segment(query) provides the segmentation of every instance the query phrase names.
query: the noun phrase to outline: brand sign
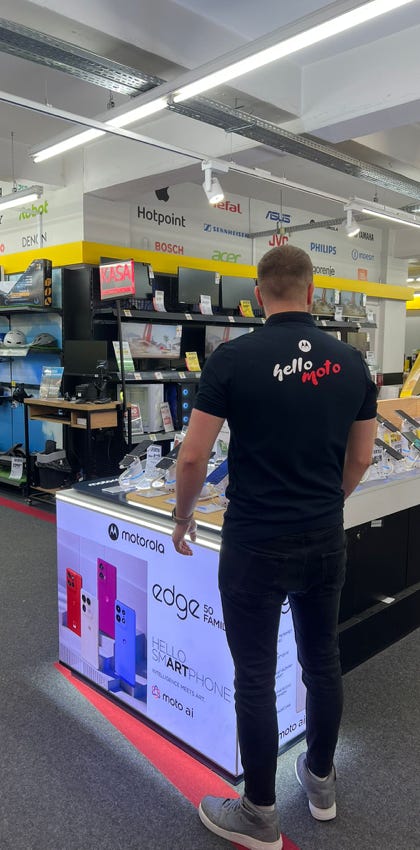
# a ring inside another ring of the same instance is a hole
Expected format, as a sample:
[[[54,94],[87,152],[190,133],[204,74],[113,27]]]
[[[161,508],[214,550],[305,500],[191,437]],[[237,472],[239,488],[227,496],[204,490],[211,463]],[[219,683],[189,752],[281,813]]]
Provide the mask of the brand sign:
[[[38,215],[44,214],[48,214],[48,202],[46,199],[44,202],[38,205],[33,203],[31,207],[22,210],[19,215],[19,221],[29,219]]]
[[[184,255],[184,246],[182,245],[172,243],[156,241],[155,244],[155,251],[164,253],[180,255]]]
[[[351,253],[352,259],[355,261],[359,260],[370,261],[374,261],[375,257],[375,255],[368,253],[366,253],[355,248],[354,248]]]
[[[370,232],[366,231],[359,231],[358,236],[359,239],[361,239],[374,242],[374,234]]]
[[[237,263],[239,259],[242,255],[239,253],[234,253],[225,251],[215,250],[212,255],[212,260],[223,262]]]
[[[334,245],[322,243],[312,242],[310,244],[310,250],[313,252],[322,253],[330,255],[336,255],[336,246]]]
[[[286,213],[281,213],[277,211],[269,210],[266,214],[265,218],[272,221],[283,223],[291,223],[291,215]]]
[[[335,276],[336,272],[335,268],[331,267],[328,267],[314,266],[313,269],[314,274],[316,274],[328,276]]]
[[[22,248],[38,247],[40,245],[39,238],[39,234],[37,233],[26,236],[23,236],[21,239]],[[42,245],[48,242],[47,236],[47,232],[43,232],[41,235],[41,245]]]
[[[102,300],[131,295],[135,295],[134,260],[99,265],[100,283],[100,294]]]
[[[138,206],[137,211],[137,217],[146,221],[153,222],[159,226],[168,225],[185,228],[186,226],[186,221],[185,216],[179,216],[174,213],[165,213],[159,212],[155,209],[148,209],[144,206]]]
[[[226,211],[232,213],[242,214],[242,209],[241,211],[240,203],[235,203],[229,200],[225,200],[212,206],[218,209]]]
[[[204,223],[203,228],[205,232],[218,233],[230,236],[233,236],[241,238],[250,238],[250,234],[242,231],[232,229],[214,225],[210,223]]]
[[[288,235],[275,233],[268,242],[269,247],[280,247],[288,243],[289,239]]]

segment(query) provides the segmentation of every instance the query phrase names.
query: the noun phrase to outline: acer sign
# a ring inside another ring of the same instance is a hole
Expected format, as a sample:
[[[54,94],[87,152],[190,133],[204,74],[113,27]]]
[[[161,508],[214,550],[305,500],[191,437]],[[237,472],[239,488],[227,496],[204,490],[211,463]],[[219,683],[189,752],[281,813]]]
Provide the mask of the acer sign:
[[[119,262],[106,264],[99,266],[100,280],[100,294],[102,300],[111,299],[135,294],[134,260],[128,260]]]

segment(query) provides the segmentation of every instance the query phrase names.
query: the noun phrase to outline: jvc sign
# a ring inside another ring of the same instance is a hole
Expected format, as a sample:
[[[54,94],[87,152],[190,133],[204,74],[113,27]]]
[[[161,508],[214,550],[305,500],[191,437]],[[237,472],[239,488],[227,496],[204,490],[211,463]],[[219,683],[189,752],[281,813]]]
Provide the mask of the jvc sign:
[[[99,269],[100,277],[100,292],[102,300],[126,296],[135,294],[134,260],[126,260],[119,262],[100,265]]]

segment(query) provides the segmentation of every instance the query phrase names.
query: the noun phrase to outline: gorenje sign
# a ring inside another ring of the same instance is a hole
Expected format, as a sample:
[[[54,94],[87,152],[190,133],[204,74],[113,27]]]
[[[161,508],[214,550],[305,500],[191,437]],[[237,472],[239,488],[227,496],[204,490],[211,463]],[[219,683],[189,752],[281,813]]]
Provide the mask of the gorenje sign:
[[[100,280],[100,294],[102,300],[117,298],[135,294],[134,260],[126,260],[120,262],[105,264],[99,266]]]

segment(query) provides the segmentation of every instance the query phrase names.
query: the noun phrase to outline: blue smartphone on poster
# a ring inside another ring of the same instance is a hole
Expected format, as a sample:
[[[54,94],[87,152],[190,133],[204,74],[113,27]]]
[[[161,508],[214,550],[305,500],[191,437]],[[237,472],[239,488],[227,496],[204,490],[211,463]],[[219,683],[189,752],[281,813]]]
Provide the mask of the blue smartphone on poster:
[[[126,605],[125,603],[117,599],[115,602],[115,652],[114,667],[116,675],[121,678],[129,684],[135,687],[136,679],[136,615],[135,610]]]
[[[205,483],[216,485],[220,483],[228,474],[228,462],[226,458],[205,478]]]

